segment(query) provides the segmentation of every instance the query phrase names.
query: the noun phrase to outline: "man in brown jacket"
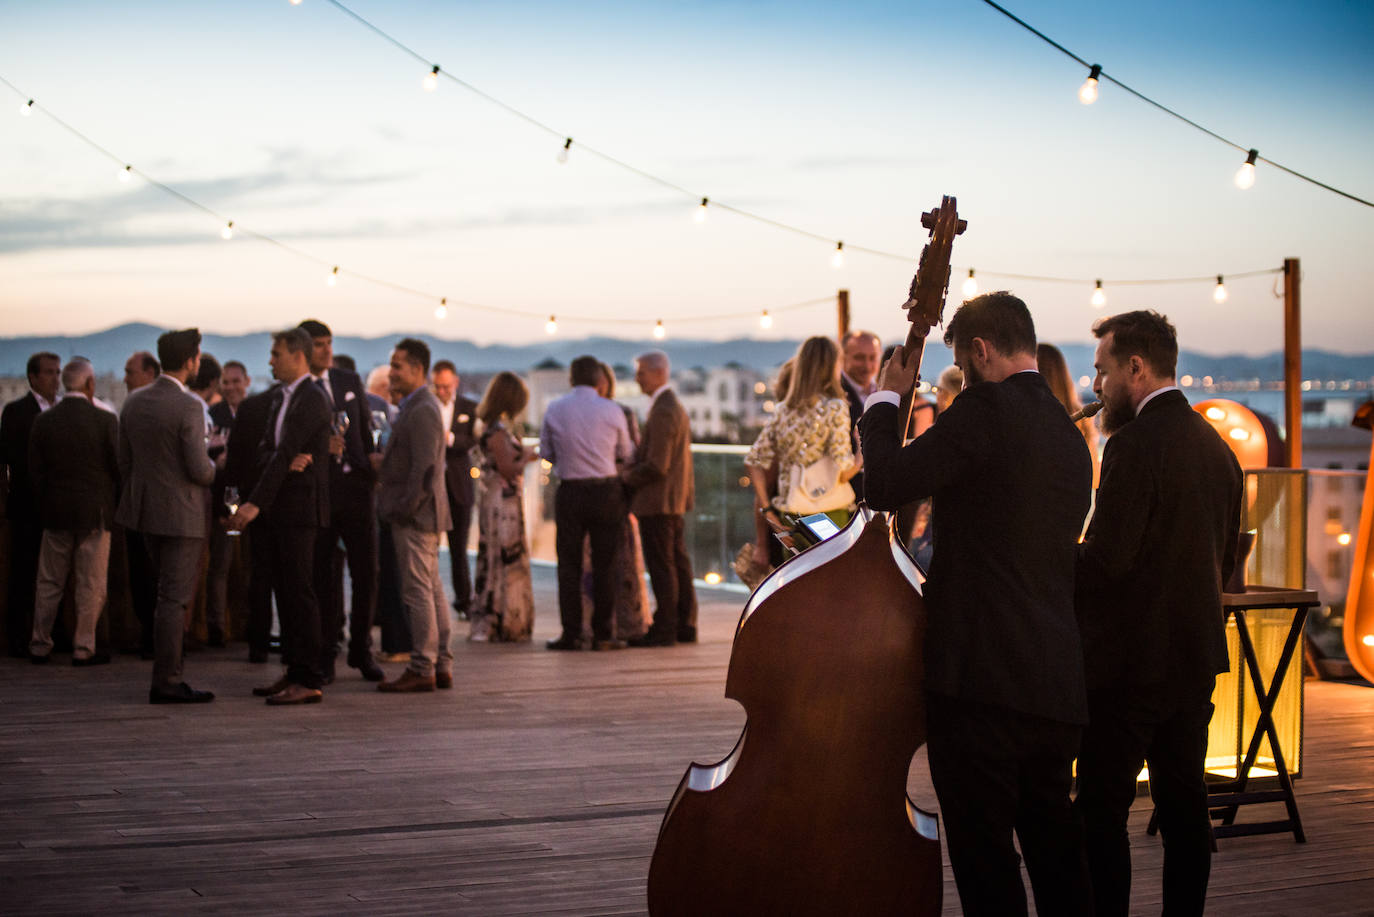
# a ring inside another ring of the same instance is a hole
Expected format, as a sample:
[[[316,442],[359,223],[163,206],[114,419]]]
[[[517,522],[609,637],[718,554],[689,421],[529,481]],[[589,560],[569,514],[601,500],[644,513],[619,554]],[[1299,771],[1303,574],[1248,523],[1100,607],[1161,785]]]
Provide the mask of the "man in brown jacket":
[[[633,492],[630,508],[639,521],[643,551],[657,605],[652,626],[642,637],[629,641],[633,647],[670,646],[677,642],[696,642],[697,607],[691,563],[685,544],[683,514],[694,505],[694,481],[689,417],[670,386],[670,360],[663,351],[649,351],[636,358],[636,380],[642,391],[650,396],[650,407],[633,463],[621,473],[623,481]]]

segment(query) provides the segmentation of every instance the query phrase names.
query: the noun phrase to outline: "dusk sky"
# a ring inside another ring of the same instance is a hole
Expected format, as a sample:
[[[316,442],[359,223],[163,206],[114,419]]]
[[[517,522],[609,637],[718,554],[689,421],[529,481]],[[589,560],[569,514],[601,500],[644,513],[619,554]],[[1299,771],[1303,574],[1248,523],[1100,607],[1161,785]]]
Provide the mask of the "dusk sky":
[[[953,193],[971,228],[955,244],[952,304],[966,269],[1081,278],[1071,285],[980,277],[980,289],[1013,288],[1029,303],[1044,341],[1087,342],[1094,318],[1131,308],[1157,307],[1176,321],[1184,348],[1213,353],[1259,353],[1282,347],[1282,307],[1271,276],[1228,281],[1229,300],[1213,303],[1213,283],[1113,287],[1111,280],[1240,274],[1302,258],[1304,345],[1346,352],[1374,352],[1374,210],[1260,164],[1253,189],[1238,191],[1231,179],[1245,156],[1105,83],[1094,106],[1076,99],[1087,71],[982,2],[405,2],[350,0],[348,6],[447,71],[576,140],[566,165],[556,161],[561,141],[447,80],[424,92],[425,67],[323,0],[0,3],[0,74],[25,95],[0,87],[0,334],[82,333],[133,320],[235,333],[322,318],[340,335],[420,331],[486,343],[541,340],[547,313],[559,316],[559,335],[649,338],[655,319],[679,337],[796,337],[835,329],[831,304],[778,314],[771,330],[759,330],[758,312],[850,290],[854,323],[898,338],[912,263],[847,250],[844,268],[831,268],[833,246],[713,209],[699,226],[695,201],[578,150],[583,143],[701,195],[837,240],[915,257],[925,239],[918,214]],[[1247,148],[1368,200],[1374,195],[1374,3],[1111,2],[1011,0],[1009,10],[1130,86]],[[38,113],[19,115],[28,96],[138,169],[236,222],[315,256],[317,265],[240,233],[224,242],[219,222],[137,179],[119,182],[119,167]],[[431,301],[349,277],[326,286],[329,264],[434,294]],[[539,318],[466,310],[459,301],[531,313]],[[1106,307],[1088,304],[1096,277],[1105,278]],[[451,300],[447,319],[434,317],[439,295]],[[700,322],[693,318],[742,312],[735,320]]]

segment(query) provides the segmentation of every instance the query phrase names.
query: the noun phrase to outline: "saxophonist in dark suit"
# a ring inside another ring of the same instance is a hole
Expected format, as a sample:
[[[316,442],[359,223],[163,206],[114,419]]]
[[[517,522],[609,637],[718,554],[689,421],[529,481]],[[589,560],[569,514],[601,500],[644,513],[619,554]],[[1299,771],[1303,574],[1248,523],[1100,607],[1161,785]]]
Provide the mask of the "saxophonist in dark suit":
[[[869,397],[860,425],[868,505],[891,512],[914,500],[932,496],[935,548],[924,593],[929,616],[925,650],[929,766],[944,819],[948,850],[965,915],[1024,915],[1027,907],[1012,833],[1019,837],[1039,914],[1089,914],[1091,898],[1078,821],[1071,806],[1072,767],[1087,712],[1082,656],[1074,613],[1074,551],[1090,503],[1091,465],[1085,442],[1036,370],[1036,340],[1032,318],[1021,299],[1002,291],[964,302],[949,323],[944,337],[965,375],[965,390],[924,434],[902,447],[899,394],[913,390],[915,366],[899,348],[884,367],[878,391]]]
[[[1125,915],[1129,912],[1131,872],[1127,820],[1142,763],[1149,763],[1151,792],[1164,839],[1163,909],[1166,914],[1203,914],[1210,868],[1210,834],[1204,763],[1215,675],[1229,669],[1221,591],[1233,567],[1241,517],[1242,471],[1230,449],[1173,383],[1178,349],[1175,327],[1156,311],[1136,311],[1098,321],[1094,389],[1103,403],[1103,429],[1108,434],[1093,520],[1078,551],[1079,609],[1086,661],[1091,718],[1079,759],[1077,805],[1084,819],[1097,915]]]

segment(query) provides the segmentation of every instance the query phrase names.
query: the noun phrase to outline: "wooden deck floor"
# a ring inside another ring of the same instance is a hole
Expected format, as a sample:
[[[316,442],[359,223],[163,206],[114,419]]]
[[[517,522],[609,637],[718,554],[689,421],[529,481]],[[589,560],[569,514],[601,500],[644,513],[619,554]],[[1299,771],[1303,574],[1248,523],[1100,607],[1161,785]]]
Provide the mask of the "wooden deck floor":
[[[208,707],[153,707],[146,703],[148,665],[126,656],[95,670],[0,659],[0,912],[11,914],[621,914],[644,913],[645,875],[663,808],[689,760],[714,761],[730,750],[744,721],[743,710],[722,696],[731,636],[743,598],[730,593],[702,592],[702,643],[663,650],[562,654],[541,649],[558,628],[550,572],[535,572],[539,616],[534,647],[457,644],[456,690],[420,696],[383,696],[349,669],[318,707],[273,709],[249,695],[251,687],[275,677],[277,667],[251,666],[241,647],[190,655],[187,680],[220,696]],[[1215,859],[1209,914],[1374,914],[1374,690],[1330,683],[1308,684],[1306,774],[1297,787],[1310,842],[1301,846],[1284,836],[1229,839]],[[1142,798],[1133,813],[1137,913],[1158,913],[1160,844],[1143,833],[1148,805]],[[921,754],[911,770],[911,795],[928,808],[936,807]],[[958,902],[946,870],[945,913],[958,914]]]

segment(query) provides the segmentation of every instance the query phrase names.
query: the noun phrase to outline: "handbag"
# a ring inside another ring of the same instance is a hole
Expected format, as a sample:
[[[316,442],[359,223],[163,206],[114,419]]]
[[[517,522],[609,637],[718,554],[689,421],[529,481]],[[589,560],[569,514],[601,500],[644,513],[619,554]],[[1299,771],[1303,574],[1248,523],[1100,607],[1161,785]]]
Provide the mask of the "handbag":
[[[805,515],[844,508],[853,504],[857,498],[849,482],[839,480],[840,470],[835,460],[830,455],[823,455],[820,459],[808,465],[797,464],[792,466],[791,483],[786,499],[784,509],[792,514]]]

